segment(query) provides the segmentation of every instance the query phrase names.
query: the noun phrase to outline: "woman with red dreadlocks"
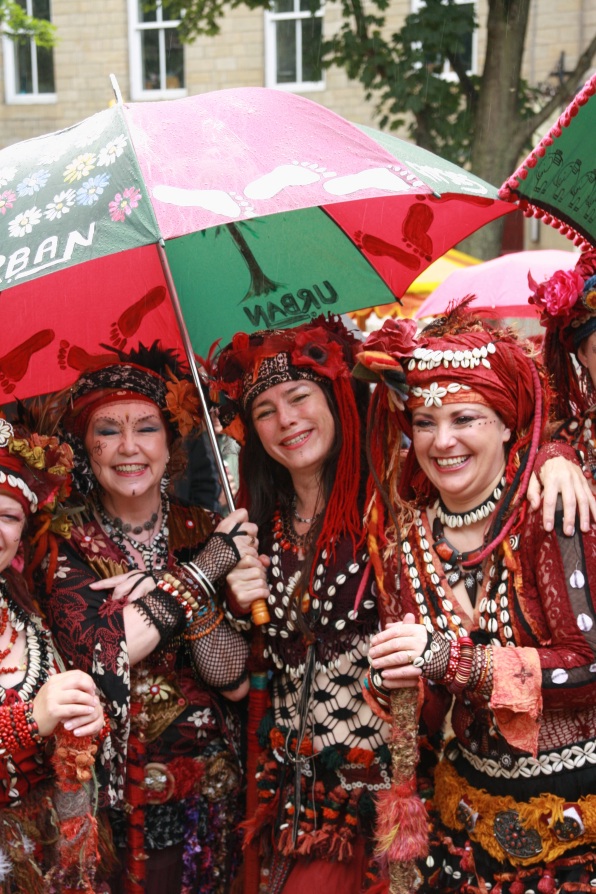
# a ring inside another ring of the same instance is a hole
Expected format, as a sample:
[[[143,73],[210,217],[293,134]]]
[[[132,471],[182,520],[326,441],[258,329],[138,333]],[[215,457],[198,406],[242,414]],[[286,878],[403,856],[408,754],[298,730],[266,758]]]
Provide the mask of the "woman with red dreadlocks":
[[[392,692],[424,682],[427,695],[423,720],[452,703],[452,739],[446,745],[434,774],[434,793],[427,803],[431,832],[428,856],[419,860],[423,891],[517,894],[593,891],[596,884],[596,708],[596,604],[590,583],[596,579],[596,530],[563,537],[560,511],[553,532],[545,532],[540,518],[524,498],[535,458],[548,418],[548,388],[531,348],[506,331],[491,330],[461,306],[417,335],[412,321],[389,322],[368,341],[359,363],[378,382],[371,414],[371,454],[378,486],[371,511],[369,548],[375,564],[384,629],[372,638],[370,688],[385,705]],[[402,474],[399,467],[402,432],[412,438]]]
[[[580,254],[574,269],[556,272],[548,281],[538,284],[529,276],[529,283],[533,293],[529,300],[541,310],[541,323],[545,329],[543,356],[545,365],[553,382],[554,417],[561,423],[554,435],[552,450],[561,452],[561,442],[568,444],[571,457],[576,452],[587,480],[596,492],[596,433],[595,429],[596,403],[596,249]]]
[[[357,338],[336,318],[319,318],[295,329],[236,335],[211,367],[215,389],[227,399],[219,411],[224,430],[241,443],[239,503],[247,507],[252,520],[259,525],[260,558],[245,557],[228,577],[230,608],[244,627],[250,607],[257,599],[267,598],[270,620],[255,632],[254,655],[270,676],[271,706],[259,729],[262,748],[257,769],[258,809],[248,822],[247,841],[261,844],[261,883],[268,894],[298,894],[317,889],[333,894],[387,891],[387,881],[374,861],[372,843],[376,796],[390,785],[387,724],[375,715],[362,696],[369,636],[378,628],[378,616],[362,523],[365,491],[364,424],[369,388],[350,378]]]
[[[72,460],[71,449],[52,438],[30,434],[0,418],[0,894],[43,894],[50,891],[71,892],[75,890],[89,894],[104,889],[97,871],[100,858],[98,832],[88,789],[97,747],[94,740],[103,728],[103,713],[92,677],[78,670],[63,672],[48,631],[39,616],[20,568],[29,574],[33,563],[41,561],[53,535],[49,529],[57,499],[68,493]]]

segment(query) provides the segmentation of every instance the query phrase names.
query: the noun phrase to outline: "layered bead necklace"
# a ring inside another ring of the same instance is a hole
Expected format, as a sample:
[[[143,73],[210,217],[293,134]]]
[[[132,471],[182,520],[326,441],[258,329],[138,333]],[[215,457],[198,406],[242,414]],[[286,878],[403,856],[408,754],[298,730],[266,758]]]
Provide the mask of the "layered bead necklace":
[[[484,541],[474,549],[462,552],[451,544],[448,540],[443,526],[453,529],[462,528],[488,518],[495,510],[506,482],[504,476],[490,496],[476,507],[463,513],[452,512],[445,505],[440,496],[435,507],[436,515],[432,526],[433,538],[433,546],[442,563],[449,586],[454,587],[462,578],[470,601],[474,604],[478,588],[483,582],[484,574],[480,563],[476,559],[480,556],[485,545]]]
[[[48,678],[53,659],[53,655],[51,651],[49,632],[42,627],[39,619],[30,616],[11,599],[6,582],[0,577],[0,609],[3,617],[6,610],[6,625],[11,627],[16,632],[15,641],[20,631],[24,630],[26,637],[26,652],[27,660],[25,668],[1,668],[4,673],[15,672],[20,669],[26,669],[25,678],[18,688],[21,698],[25,701],[31,701]],[[5,700],[5,690],[0,684],[0,704]]]
[[[124,524],[120,518],[110,516],[97,496],[94,497],[94,507],[102,526],[110,538],[126,557],[130,568],[136,568],[138,564],[128,548],[131,547],[141,555],[147,572],[152,575],[154,571],[162,569],[167,565],[169,530],[167,526],[167,520],[169,516],[169,500],[166,494],[161,494],[161,526],[150,542],[144,543],[131,536],[131,533],[139,533],[145,530],[150,531],[154,529],[160,513],[153,513],[150,520],[139,526]]]
[[[467,635],[463,623],[441,583],[441,579],[435,568],[421,513],[417,510],[413,528],[404,539],[402,545],[403,558],[422,622],[431,635],[436,628],[451,640]],[[515,644],[514,634],[509,604],[509,591],[514,579],[503,562],[496,563],[493,554],[484,580],[485,588],[478,606],[478,622],[480,629],[489,633],[491,644],[500,645]],[[509,539],[511,549],[516,550],[520,539],[515,535]],[[503,631],[503,640],[499,636],[499,630]],[[430,660],[430,654],[424,660]]]

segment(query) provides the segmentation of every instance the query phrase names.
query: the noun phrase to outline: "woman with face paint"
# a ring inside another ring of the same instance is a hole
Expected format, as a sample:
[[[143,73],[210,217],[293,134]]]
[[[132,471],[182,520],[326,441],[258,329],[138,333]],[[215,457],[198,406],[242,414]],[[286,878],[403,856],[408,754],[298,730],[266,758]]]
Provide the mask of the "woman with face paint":
[[[592,891],[596,883],[596,763],[593,758],[596,684],[596,602],[591,588],[596,576],[596,530],[564,536],[561,511],[556,514],[554,532],[544,531],[540,512],[532,511],[525,497],[536,454],[547,429],[550,394],[546,378],[529,345],[517,340],[510,331],[493,331],[461,306],[417,334],[410,320],[388,323],[369,339],[359,358],[361,369],[378,382],[370,424],[371,454],[378,488],[370,514],[369,545],[375,561],[384,629],[371,639],[369,686],[383,709],[392,703],[391,693],[424,683],[425,698],[421,723],[436,728],[451,707],[452,736],[442,751],[427,804],[430,829],[428,856],[420,858],[421,890],[447,892],[495,891],[510,894]],[[402,470],[399,463],[402,433],[413,439]]]
[[[76,454],[75,483],[85,499],[83,513],[59,552],[56,575],[46,605],[52,629],[68,664],[86,668],[104,694],[112,731],[112,752],[102,755],[99,771],[102,804],[108,811],[123,870],[112,882],[112,891],[174,893],[197,889],[213,894],[227,893],[239,861],[235,835],[241,786],[237,702],[248,689],[245,666],[248,648],[242,635],[230,628],[220,607],[219,586],[242,557],[256,555],[256,531],[243,509],[218,522],[207,510],[179,504],[170,494],[169,475],[183,469],[181,438],[200,423],[198,395],[174,355],[154,347],[114,359],[114,363],[80,376],[70,392],[62,423]]]

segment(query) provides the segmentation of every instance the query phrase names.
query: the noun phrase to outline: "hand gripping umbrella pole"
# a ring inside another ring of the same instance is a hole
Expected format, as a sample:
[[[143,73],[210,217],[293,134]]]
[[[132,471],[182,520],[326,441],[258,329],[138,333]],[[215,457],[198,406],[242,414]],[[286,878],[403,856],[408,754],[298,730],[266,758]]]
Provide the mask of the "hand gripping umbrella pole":
[[[171,273],[165,251],[163,240],[158,243],[159,256],[183,342],[191,373],[201,401],[207,431],[223,490],[229,510],[234,512],[235,504],[221,453],[205,396],[190,337],[182,312],[175,285]],[[260,599],[251,604],[251,615],[253,623],[260,626],[270,621],[266,600]]]

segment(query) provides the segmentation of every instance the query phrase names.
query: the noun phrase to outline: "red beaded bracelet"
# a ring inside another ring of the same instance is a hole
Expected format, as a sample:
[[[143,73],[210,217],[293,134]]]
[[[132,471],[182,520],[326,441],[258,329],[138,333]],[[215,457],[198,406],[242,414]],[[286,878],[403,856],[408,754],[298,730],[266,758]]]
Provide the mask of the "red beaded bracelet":
[[[457,694],[465,689],[470,677],[472,669],[474,653],[474,643],[468,636],[460,637],[458,642],[460,653],[456,671],[452,684],[452,691]]]

